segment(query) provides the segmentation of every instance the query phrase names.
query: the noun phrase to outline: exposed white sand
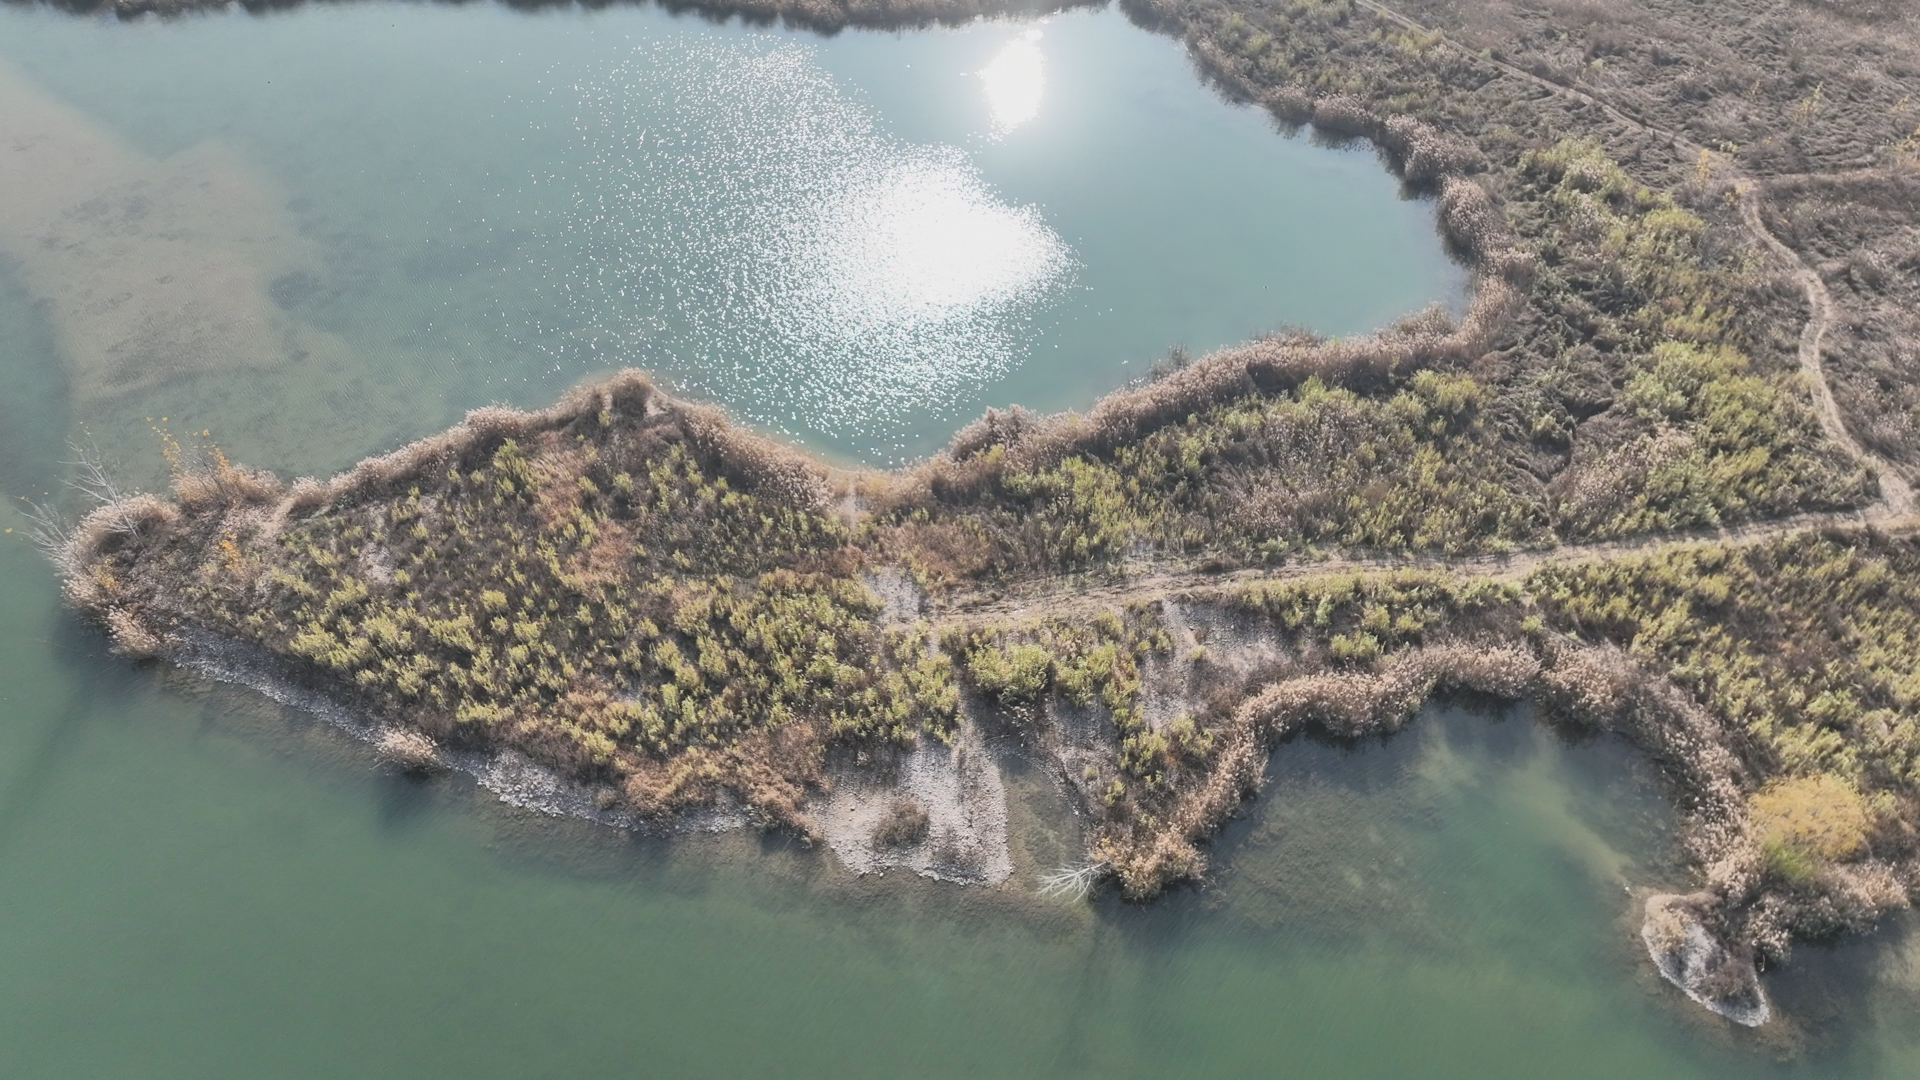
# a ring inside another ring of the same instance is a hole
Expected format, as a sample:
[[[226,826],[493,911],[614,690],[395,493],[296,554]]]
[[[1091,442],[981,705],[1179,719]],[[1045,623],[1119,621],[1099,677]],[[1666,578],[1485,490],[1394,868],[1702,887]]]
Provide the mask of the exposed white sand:
[[[965,719],[952,748],[923,737],[913,751],[902,755],[896,776],[866,768],[838,770],[828,794],[811,805],[812,818],[834,853],[849,870],[866,875],[899,866],[931,878],[958,883],[996,885],[1010,878],[1013,868],[1008,838],[1007,795],[994,751],[985,742],[976,723]],[[893,849],[876,845],[872,835],[897,798],[913,798],[926,812],[930,823],[925,841]]]

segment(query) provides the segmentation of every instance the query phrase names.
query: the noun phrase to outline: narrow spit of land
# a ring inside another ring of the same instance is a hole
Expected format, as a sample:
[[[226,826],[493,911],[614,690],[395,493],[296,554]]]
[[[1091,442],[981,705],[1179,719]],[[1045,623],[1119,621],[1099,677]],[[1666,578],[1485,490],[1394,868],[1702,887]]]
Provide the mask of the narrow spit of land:
[[[280,480],[183,447],[171,497],[123,496],[95,477],[99,505],[69,533],[47,520],[72,601],[129,653],[172,658],[339,702],[409,768],[464,761],[540,771],[582,811],[629,825],[718,812],[824,837],[849,865],[997,882],[1009,872],[990,743],[1012,739],[1048,763],[1086,822],[1087,861],[1053,879],[1064,890],[1110,881],[1135,900],[1206,873],[1205,840],[1258,786],[1267,755],[1301,733],[1354,741],[1395,731],[1435,695],[1532,701],[1553,724],[1619,733],[1671,778],[1695,880],[1644,897],[1643,939],[1660,970],[1694,999],[1742,1024],[1769,1017],[1758,970],[1787,960],[1793,941],[1864,927],[1920,890],[1920,552],[1908,477],[1920,439],[1878,402],[1920,400],[1920,374],[1886,344],[1920,262],[1874,230],[1920,229],[1900,208],[1916,150],[1900,92],[1920,53],[1897,11],[1791,11],[1735,0],[1707,21],[1684,4],[1635,9],[1646,46],[1606,36],[1602,19],[1547,33],[1496,4],[1436,2],[1411,14],[1366,0],[1140,0],[1130,14],[1185,41],[1222,90],[1331,137],[1369,139],[1411,188],[1433,195],[1440,230],[1474,275],[1474,301],[1458,322],[1430,311],[1354,340],[1281,335],[1220,352],[1066,416],[990,412],[923,467],[887,474],[838,474],[624,374],[536,413],[481,409],[459,427],[328,480]],[[818,25],[970,17],[976,5],[893,10],[776,4],[752,11]],[[1713,52],[1734,32],[1786,48]],[[1848,115],[1821,113],[1845,67]],[[1709,83],[1674,74],[1695,47]]]

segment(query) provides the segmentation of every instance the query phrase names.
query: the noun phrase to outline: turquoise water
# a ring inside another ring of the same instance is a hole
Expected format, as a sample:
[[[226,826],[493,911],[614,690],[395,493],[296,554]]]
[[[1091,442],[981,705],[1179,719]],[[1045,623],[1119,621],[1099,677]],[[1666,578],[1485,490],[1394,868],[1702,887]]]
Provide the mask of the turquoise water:
[[[156,272],[99,289],[134,296],[189,255],[233,271],[256,302],[223,296],[233,320],[269,324],[268,332],[193,346],[200,376],[82,411],[101,437],[149,449],[148,411],[214,434],[235,456],[304,472],[339,466],[364,444],[389,445],[493,400],[534,405],[592,373],[634,365],[830,454],[884,463],[926,454],[987,405],[1071,408],[1144,373],[1176,345],[1197,353],[1294,323],[1332,334],[1360,332],[1431,303],[1462,305],[1465,274],[1441,250],[1427,202],[1404,198],[1370,151],[1278,137],[1262,112],[1225,103],[1195,77],[1177,42],[1139,31],[1114,10],[901,34],[851,32],[827,38],[628,8],[590,13],[398,5],[308,8],[267,18],[223,15],[127,25],[12,9],[0,16],[0,64],[12,65],[14,96],[52,99],[72,112],[15,126],[50,143],[45,160],[119,154],[114,168],[25,169],[14,182],[51,185],[44,212],[0,229],[0,244],[42,296],[86,288],[101,263],[46,255],[41,217],[65,215],[61,242],[103,247],[120,235],[117,214],[79,220],[71,209],[91,197],[113,209],[131,193],[168,209],[175,248],[119,254]],[[116,364],[99,348],[79,351],[81,367]],[[165,194],[193,184],[219,193],[201,201]]]
[[[96,438],[137,475],[157,459],[155,431],[207,430],[237,458],[316,473],[433,430],[468,406],[498,398],[531,405],[632,349],[677,379],[837,454],[877,461],[937,444],[948,424],[986,402],[1079,405],[1180,341],[1198,350],[1286,321],[1351,332],[1459,291],[1420,203],[1403,201],[1369,154],[1288,140],[1199,86],[1174,47],[1105,12],[952,31],[817,38],[626,10],[580,13],[362,5],[120,26],[16,10],[0,11],[0,124],[42,164],[0,166],[8,253],[0,280],[0,486],[10,498],[56,488],[68,437]],[[649,841],[510,810],[457,779],[409,782],[324,725],[244,691],[117,659],[59,607],[55,583],[12,508],[1,511],[0,649],[0,1072],[16,1077],[681,1076],[1920,1077],[1920,952],[1904,925],[1837,949],[1806,948],[1769,985],[1789,1021],[1756,1037],[1730,1032],[1653,978],[1634,941],[1630,889],[1682,886],[1656,781],[1618,744],[1565,744],[1528,718],[1436,709],[1396,740],[1346,751],[1302,742],[1281,749],[1264,797],[1215,844],[1212,883],[1146,908],[1039,900],[1035,876],[1075,855],[1074,825],[1044,775],[1009,764],[1017,873],[1005,890],[975,892],[901,876],[849,879],[822,853],[751,835]],[[892,355],[930,394],[896,409],[886,377],[857,377]],[[197,304],[205,325],[168,339],[145,321],[164,301]],[[176,377],[143,383],[135,353]],[[796,101],[834,125],[800,129]]]
[[[1053,905],[1031,898],[1032,871],[1064,855],[1051,787],[1033,775],[1012,776],[1023,863],[1007,893],[977,893],[893,876],[849,881],[823,856],[741,836],[663,843],[522,817],[452,781],[421,784],[380,772],[357,746],[239,690],[201,685],[101,656],[96,639],[53,613],[51,589],[30,553],[3,549],[5,709],[0,745],[0,1029],[12,1075],[113,1077],[550,1076],[1046,1076],[1557,1077],[1915,1076],[1912,955],[1857,946],[1847,968],[1800,997],[1859,1017],[1815,1026],[1799,1064],[1774,1065],[1769,1049],[1731,1039],[1649,978],[1633,949],[1621,882],[1661,881],[1664,814],[1627,754],[1612,744],[1565,747],[1527,720],[1439,713],[1388,745],[1349,752],[1302,744],[1284,750],[1267,797],[1219,843],[1216,884],[1149,907]]]

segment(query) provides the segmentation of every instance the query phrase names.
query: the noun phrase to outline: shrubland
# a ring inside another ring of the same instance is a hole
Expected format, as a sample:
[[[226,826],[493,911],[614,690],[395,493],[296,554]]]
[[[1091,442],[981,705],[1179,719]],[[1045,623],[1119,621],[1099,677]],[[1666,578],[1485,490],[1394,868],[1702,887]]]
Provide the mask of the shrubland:
[[[1679,810],[1682,844],[1699,874],[1690,893],[1649,906],[1650,919],[1683,909],[1737,955],[1783,962],[1794,940],[1865,928],[1920,884],[1920,542],[1859,530],[1790,532],[1745,545],[1693,541],[1544,561],[1539,567],[1492,574],[1436,568],[1317,572],[1197,588],[1154,604],[1017,620],[972,619],[941,635],[962,681],[1015,736],[1049,757],[1088,820],[1088,865],[1115,878],[1125,895],[1142,899],[1206,872],[1206,839],[1260,789],[1268,755],[1298,737],[1350,743],[1394,734],[1431,701],[1531,702],[1545,721],[1580,739],[1599,732],[1628,740],[1660,766]],[[1183,624],[1213,628],[1202,646],[1179,645]]]
[[[1810,533],[1748,548],[1687,547],[1650,555],[1542,570],[1530,584],[1551,618],[1586,638],[1609,641],[1667,673],[1709,708],[1739,728],[1765,770],[1796,775],[1832,774],[1860,791],[1904,801],[1920,791],[1920,585],[1920,554],[1911,543],[1857,533]]]
[[[1441,234],[1473,276],[1459,316],[1434,310],[1352,339],[1283,332],[1180,364],[1070,415],[990,411],[931,460],[898,473],[839,476],[624,375],[535,415],[483,409],[460,428],[328,481],[280,482],[224,462],[178,477],[172,499],[136,496],[96,509],[62,551],[71,597],[128,651],[170,655],[191,631],[242,640],[296,665],[316,685],[442,743],[522,752],[645,816],[735,801],[771,824],[799,828],[837,746],[869,754],[951,736],[966,715],[1050,755],[1089,820],[1088,864],[1140,899],[1205,871],[1204,841],[1259,784],[1267,754],[1294,737],[1358,740],[1394,732],[1435,696],[1530,702],[1567,730],[1613,732],[1642,748],[1671,779],[1698,885],[1688,907],[1720,939],[1778,961],[1794,938],[1862,926],[1915,889],[1920,770],[1920,550],[1835,513],[1874,508],[1883,488],[1845,434],[1904,467],[1919,461],[1910,319],[1919,278],[1911,194],[1920,127],[1914,23],[1903,3],[1513,6],[1482,0],[1415,0],[1400,19],[1364,0],[1134,0],[1132,18],[1181,38],[1220,90],[1330,141],[1368,140],[1414,194],[1432,197]],[[990,8],[973,0],[880,5],[774,1],[707,8],[828,27],[969,17]],[[932,623],[891,621],[866,575],[902,568],[931,595]],[[914,843],[926,810],[902,802],[875,829],[878,844]],[[1213,619],[1225,637],[1197,643],[1175,608]],[[1031,601],[1012,613],[979,606],[1016,584]],[[1663,538],[1748,525],[1748,541]],[[1823,369],[1846,431],[1820,412]],[[1334,559],[1400,565],[1351,574]],[[1117,590],[1110,605],[1080,595],[1089,584]],[[1827,531],[1784,523],[1826,513]]]
[[[965,537],[966,559],[933,560],[934,576],[991,580],[1180,559],[1258,566],[1332,548],[1464,554],[1718,526],[1865,505],[1875,493],[1874,477],[1822,433],[1789,338],[1775,320],[1780,286],[1762,255],[1724,212],[1703,214],[1637,180],[1593,138],[1561,138],[1490,165],[1420,120],[1390,126],[1352,98],[1336,98],[1327,121],[1396,146],[1403,173],[1431,160],[1477,172],[1425,176],[1440,193],[1441,228],[1477,272],[1477,297],[1460,323],[1432,311],[1364,338],[1330,342],[1295,333],[1224,351],[1104,400],[1082,417],[993,414],[960,433],[950,449],[876,499],[878,527],[898,530],[907,549],[930,530]],[[1231,87],[1258,97],[1263,76],[1228,53],[1213,58]],[[1296,106],[1320,124],[1320,105],[1267,96],[1277,110]]]
[[[1888,168],[1832,176],[1819,174],[1781,178],[1769,184],[1768,225],[1778,237],[1806,256],[1835,301],[1837,317],[1824,342],[1824,368],[1851,429],[1866,447],[1893,462],[1912,477],[1920,463],[1920,136],[1913,136],[1910,150]]]
[[[1533,702],[1547,720],[1572,732],[1611,731],[1647,751],[1674,784],[1686,845],[1701,873],[1699,904],[1719,932],[1777,962],[1795,939],[1862,927],[1920,883],[1920,673],[1920,545],[1867,532],[1797,533],[1740,548],[1700,542],[1550,564],[1529,573],[1495,577],[1435,569],[1329,573],[1237,586],[1184,597],[1181,606],[1209,605],[1228,619],[1251,664],[1232,663],[1232,645],[1198,650],[1175,676],[1197,708],[1146,727],[1160,756],[1144,771],[1126,742],[1139,717],[1138,690],[1109,702],[1111,767],[1079,787],[1095,826],[1090,849],[1131,895],[1144,897],[1205,870],[1203,842],[1260,784],[1267,753],[1297,736],[1346,741],[1390,735],[1433,698]],[[997,653],[961,668],[967,680],[1004,703],[998,664],[1059,634],[1055,623],[987,633]],[[1021,684],[1019,703],[1032,710],[1062,683],[1038,677]],[[1164,665],[1180,666],[1164,639],[1145,639]],[[1032,653],[1038,672],[1053,652],[1043,646]]]
[[[956,705],[949,661],[929,649],[924,630],[880,624],[880,600],[861,582],[846,523],[825,509],[808,467],[660,397],[635,375],[590,389],[546,414],[480,413],[454,434],[326,486],[304,480],[283,496],[271,482],[226,465],[179,479],[174,505],[130,535],[104,529],[85,534],[75,596],[88,608],[159,637],[185,623],[305,661],[321,683],[449,744],[515,748],[576,778],[618,788],[636,811],[653,815],[708,803],[726,793],[776,822],[791,824],[828,746],[841,742],[900,744],[951,733]]]

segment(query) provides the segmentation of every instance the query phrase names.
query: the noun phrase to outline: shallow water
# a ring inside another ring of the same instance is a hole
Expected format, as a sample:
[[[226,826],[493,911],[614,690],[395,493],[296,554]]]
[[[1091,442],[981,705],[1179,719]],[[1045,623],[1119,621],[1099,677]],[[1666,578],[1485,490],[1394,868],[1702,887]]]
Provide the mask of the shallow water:
[[[364,445],[390,445],[494,400],[537,405],[588,374],[635,365],[827,453],[883,463],[928,453],[988,404],[1072,408],[1146,371],[1176,345],[1198,353],[1291,323],[1334,334],[1360,332],[1431,303],[1462,305],[1465,273],[1442,253],[1428,202],[1404,198],[1370,151],[1276,136],[1263,112],[1227,104],[1197,80],[1177,43],[1136,29],[1114,10],[899,34],[815,35],[672,16],[651,8],[523,14],[491,6],[317,6],[264,18],[232,14],[123,25],[32,10],[0,11],[0,91],[35,107],[0,130],[46,144],[10,182],[30,199],[0,221],[0,250],[69,338],[102,337],[68,359],[97,437],[151,457],[150,411],[180,430],[208,430],[236,457],[303,472],[341,467]],[[100,322],[131,322],[151,293],[154,307],[196,302],[223,321],[179,351],[196,375],[118,402],[97,394],[138,349],[105,338]],[[187,277],[155,286],[171,261],[232,284],[195,293]],[[112,258],[72,256],[128,240]],[[169,243],[139,232],[164,219]],[[61,300],[98,286],[84,308]]]
[[[98,1077],[672,1075],[903,1076],[1913,1076],[1913,970],[1866,946],[1806,997],[1861,1014],[1820,1028],[1799,1064],[1781,1067],[1650,979],[1632,946],[1623,885],[1663,881],[1665,811],[1618,745],[1565,746],[1526,719],[1438,712],[1387,745],[1351,752],[1298,743],[1282,752],[1266,797],[1221,840],[1217,883],[1148,908],[1049,904],[1029,898],[1033,869],[1064,856],[1054,794],[1039,776],[1013,770],[1024,864],[1010,893],[980,893],[900,877],[848,880],[823,855],[738,835],[663,843],[513,813],[453,779],[422,784],[384,773],[330,730],[234,688],[209,687],[101,656],[97,640],[53,613],[50,585],[24,550],[3,549],[5,722],[0,732],[0,1029],[13,1075]],[[1882,986],[1863,994],[1861,959],[1885,969]]]
[[[1436,709],[1395,741],[1346,751],[1300,742],[1282,748],[1264,797],[1214,845],[1214,881],[1148,908],[1038,901],[1034,875],[1074,856],[1075,828],[1043,775],[1009,760],[1018,869],[1006,891],[969,891],[901,876],[850,880],[824,854],[744,835],[650,842],[507,809],[455,777],[419,784],[387,773],[332,729],[240,690],[117,659],[58,607],[55,585],[10,507],[0,533],[0,1035],[7,1075],[111,1077],[698,1075],[727,1076],[1920,1077],[1920,950],[1903,927],[1834,950],[1806,949],[1769,985],[1790,1021],[1757,1038],[1728,1030],[1657,981],[1636,948],[1629,889],[1679,887],[1656,784],[1616,743],[1563,744],[1520,712],[1502,719]],[[208,332],[190,364],[265,332],[278,352],[105,397],[75,370],[121,359],[69,325],[87,305],[48,291],[75,263],[11,255],[0,281],[0,487],[13,499],[58,484],[61,440],[84,428],[137,468],[156,457],[153,429],[210,431],[236,458],[315,473],[430,431],[480,401],[538,402],[625,351],[816,445],[871,460],[922,451],[982,402],[1080,405],[1177,340],[1201,349],[1285,320],[1352,332],[1458,290],[1420,204],[1402,201],[1370,155],[1284,139],[1198,85],[1173,47],[1104,12],[954,31],[817,38],[621,10],[587,14],[365,5],[127,27],[0,10],[0,53],[34,84],[56,161],[112,163],[118,211],[59,218],[74,251],[223,260],[264,297],[260,324]],[[875,343],[950,381],[948,397],[894,409],[884,379],[848,381],[833,365]],[[835,155],[765,122],[798,102],[834,120]],[[622,141],[645,116],[692,97],[673,143]],[[753,73],[746,114],[702,94],[718,71]],[[684,281],[696,308],[612,299],[649,282]],[[711,171],[716,131],[774,158]],[[197,192],[252,192],[216,227]],[[745,315],[705,309],[720,294],[770,316],[765,337]],[[816,423],[820,393],[869,426]],[[807,322],[815,300],[853,327]],[[647,278],[650,255],[682,260]]]

